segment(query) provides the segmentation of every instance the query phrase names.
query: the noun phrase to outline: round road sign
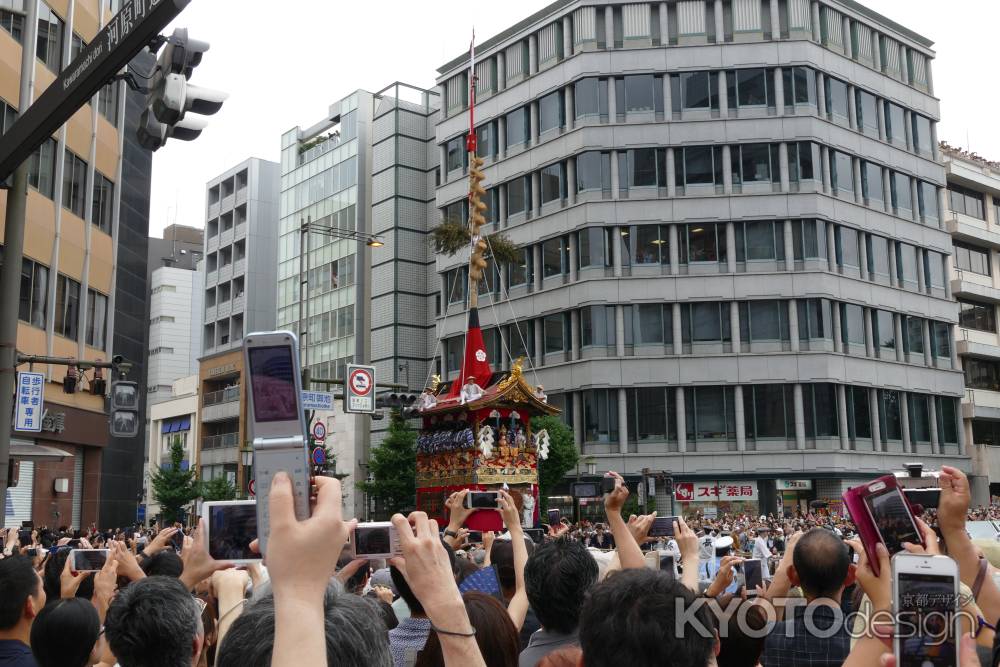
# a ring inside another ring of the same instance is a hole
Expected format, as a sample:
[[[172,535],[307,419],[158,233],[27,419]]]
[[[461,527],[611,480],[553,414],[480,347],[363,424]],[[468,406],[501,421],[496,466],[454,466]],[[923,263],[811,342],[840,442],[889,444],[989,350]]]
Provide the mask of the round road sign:
[[[311,455],[312,463],[317,466],[323,466],[326,462],[326,450],[322,447],[317,447],[313,449]]]
[[[252,479],[248,481],[248,492],[250,496],[255,496],[255,481],[256,480]]]
[[[320,441],[324,441],[327,434],[326,427],[322,421],[317,421],[313,426],[312,430],[312,434],[315,440]]]
[[[359,396],[366,396],[372,391],[373,385],[373,379],[371,373],[365,369],[355,369],[351,374],[349,378],[350,387],[352,392]]]

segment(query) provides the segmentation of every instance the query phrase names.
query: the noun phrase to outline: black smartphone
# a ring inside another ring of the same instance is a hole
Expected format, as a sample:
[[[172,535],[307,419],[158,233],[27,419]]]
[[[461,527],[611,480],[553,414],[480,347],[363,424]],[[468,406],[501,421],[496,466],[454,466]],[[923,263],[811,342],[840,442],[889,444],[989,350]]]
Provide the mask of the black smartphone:
[[[23,528],[18,531],[18,541],[21,547],[25,547],[31,544],[31,537],[32,529],[23,529]]]
[[[182,529],[178,528],[176,532],[171,536],[170,541],[171,545],[177,553],[181,553],[183,548],[184,534]]]
[[[594,498],[600,496],[600,488],[598,484],[593,482],[575,482],[571,484],[571,495],[575,498]]]
[[[547,512],[548,521],[550,525],[558,525],[561,519],[561,514],[560,510],[556,509],[549,509]]]
[[[675,559],[672,554],[661,554],[659,556],[659,569],[667,573],[672,577],[676,577],[677,572]]]
[[[22,529],[26,528],[29,529],[33,529],[34,525],[33,521],[29,520],[25,521],[22,521],[21,526]]]
[[[466,509],[500,509],[499,501],[500,497],[498,492],[494,491],[470,491],[465,498],[464,505]]]
[[[616,478],[612,476],[606,476],[602,478],[601,485],[601,490],[602,494],[606,494],[614,491],[616,484]]]
[[[745,586],[748,597],[752,597],[757,595],[757,587],[763,584],[762,567],[762,561],[759,559],[747,559],[743,561],[743,570]]]
[[[544,539],[545,533],[543,529],[528,528],[523,531],[526,537],[530,538],[535,544],[541,544]]]
[[[482,531],[469,531],[467,541],[471,543],[482,543],[483,539],[483,535]]]
[[[649,537],[674,536],[674,522],[678,518],[674,516],[669,516],[665,517],[656,517],[648,533]]]
[[[256,501],[203,502],[202,512],[206,519],[207,532],[206,537],[210,554],[214,559],[243,563],[260,560],[261,556],[252,552],[249,547],[250,543],[257,538],[257,522]]]
[[[38,556],[39,554],[39,549],[37,548],[30,548],[25,551],[27,552],[26,553],[27,557],[33,558]]]

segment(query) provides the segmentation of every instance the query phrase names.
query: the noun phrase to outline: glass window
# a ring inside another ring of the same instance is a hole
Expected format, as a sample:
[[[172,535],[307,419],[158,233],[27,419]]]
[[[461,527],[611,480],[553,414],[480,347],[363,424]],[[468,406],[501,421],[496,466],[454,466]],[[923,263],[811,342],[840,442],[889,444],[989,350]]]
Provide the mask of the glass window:
[[[908,283],[905,288],[917,290],[918,281],[917,270],[918,265],[917,256],[917,247],[907,244],[901,243],[897,245],[897,259],[899,266],[900,277],[904,283]]]
[[[114,195],[114,183],[95,170],[94,175],[92,219],[92,223],[109,235],[111,231]]]
[[[617,390],[597,389],[582,392],[582,399],[584,430],[584,442],[599,443],[608,443],[617,442],[619,436],[618,427]]]
[[[36,56],[48,69],[57,74],[61,68],[62,45],[64,34],[64,22],[43,2],[39,2],[38,9],[38,27]]]
[[[788,144],[789,177],[791,183],[799,183],[806,180],[814,180],[813,151],[813,144],[810,142],[794,142]]]
[[[566,326],[566,314],[561,313],[553,315],[550,315],[543,318],[543,326],[544,354],[563,352],[567,348],[568,338],[564,335]]]
[[[446,373],[456,372],[461,369],[464,350],[464,341],[462,336],[457,336],[443,340]]]
[[[682,334],[684,343],[710,343],[729,342],[731,338],[729,311],[729,304],[721,302],[697,302],[682,304]]]
[[[701,71],[697,72],[685,72],[680,74],[678,78],[680,90],[680,98],[682,109],[711,109],[716,110],[720,107],[717,94],[718,86],[718,74],[714,72]]]
[[[616,345],[615,324],[615,306],[592,306],[580,309],[581,343],[583,347],[595,346],[604,347],[610,347]]]
[[[922,181],[918,181],[918,194],[920,210],[920,214],[925,221],[939,221],[938,202],[937,187],[930,183]]]
[[[582,192],[590,190],[595,190],[610,193],[610,154],[606,152],[588,151],[576,156],[576,181],[577,192]]]
[[[672,308],[670,304],[634,304],[632,308],[632,329],[634,345],[657,345],[672,344]]]
[[[931,141],[932,134],[931,121],[926,117],[912,112],[912,128],[913,148],[916,152],[927,155],[933,153],[932,139]]]
[[[967,357],[963,359],[963,363],[965,370],[965,383],[967,387],[995,391],[1000,391],[1000,363],[990,360],[971,357]]]
[[[29,185],[51,200],[54,196],[54,181],[55,173],[56,143],[52,138],[47,138],[31,156],[29,164]]]
[[[447,160],[446,169],[449,172],[456,170],[463,169],[466,165],[466,143],[465,134],[449,140],[446,145]]]
[[[797,313],[799,328],[799,340],[820,339],[829,339],[830,306],[829,301],[822,299],[802,299],[797,301]]]
[[[910,177],[904,174],[897,172],[892,172],[890,181],[892,188],[892,201],[894,209],[898,215],[904,214],[909,217],[912,207],[912,202],[910,181]]]
[[[451,304],[460,303],[464,303],[468,286],[467,269],[464,267],[450,270],[445,273],[445,283],[447,303]]]
[[[618,99],[619,114],[623,111],[630,112],[650,112],[663,110],[662,89],[662,80],[648,73],[647,75],[636,75],[624,77],[624,100]],[[657,89],[656,82],[661,84]]]
[[[966,244],[954,242],[954,260],[956,268],[978,274],[987,276],[991,275],[990,251],[986,248],[982,248]]]
[[[565,244],[564,237],[558,237],[547,240],[542,243],[542,252],[543,278],[547,278],[558,275],[562,275],[566,270],[563,259],[564,255],[568,249]]]
[[[689,444],[695,444],[699,441],[722,440],[735,440],[734,390],[732,386],[707,386],[705,387],[688,387],[684,389],[685,395],[686,429]]]
[[[539,99],[539,134],[543,133],[547,131],[563,127],[564,123],[564,113],[563,90],[558,90]]]
[[[575,90],[573,99],[575,110],[576,118],[597,117],[607,120],[608,112],[608,97],[607,80],[591,77],[579,80],[574,85]]]
[[[63,193],[63,206],[79,217],[84,217],[85,211],[85,191],[87,171],[88,167],[86,162],[67,149],[65,155]]]
[[[526,212],[530,204],[530,181],[529,177],[522,177],[511,180],[507,184],[507,212],[508,216]]]
[[[731,156],[732,176],[734,184],[761,182],[764,183],[780,181],[777,152],[777,146],[773,147],[769,144],[745,144],[731,147]]]
[[[858,122],[859,129],[866,135],[879,138],[879,129],[877,105],[878,105],[877,98],[873,95],[865,91],[858,89],[856,92],[856,102]]]
[[[949,197],[949,205],[952,211],[977,218],[982,220],[986,219],[985,215],[984,202],[982,193],[976,191],[956,184],[949,183],[947,186]]]
[[[945,443],[958,443],[958,415],[957,398],[938,396],[935,401],[938,408],[938,430],[941,440]]]
[[[592,268],[596,267],[605,268],[612,265],[609,248],[610,248],[609,237],[613,230],[600,227],[592,227],[581,231],[577,234],[578,244],[578,268]]]
[[[879,400],[880,422],[883,443],[889,440],[902,440],[901,414],[900,407],[900,392],[889,390],[879,390]]]
[[[838,226],[836,229],[836,247],[838,263],[843,267],[860,268],[860,256],[858,232],[851,228]]]
[[[668,239],[668,227],[660,225],[639,225],[631,228],[629,236],[622,238],[625,243],[624,248],[628,254],[627,263],[631,265],[669,264]],[[634,237],[634,256],[631,251],[631,247]]]
[[[49,273],[48,268],[25,257],[22,262],[21,280],[19,296],[19,319],[43,330],[47,324],[47,303]]]
[[[0,26],[4,29],[19,43],[23,43],[24,33],[25,11],[24,0],[2,0],[0,3]]]
[[[821,221],[811,220],[798,220],[792,221],[794,260],[817,259],[827,259],[825,223]]]
[[[839,435],[839,423],[837,406],[838,402],[836,385],[826,383],[802,384],[805,424],[805,435],[809,438],[817,438],[834,437]]]
[[[85,344],[98,349],[104,349],[105,343],[108,297],[93,290],[88,290],[87,319]]]
[[[847,402],[848,422],[849,434],[852,439],[858,438],[871,439],[871,428],[869,390],[861,387],[845,386],[845,393]]]
[[[861,165],[863,194],[868,203],[877,202],[881,205],[884,201],[883,182],[882,167],[876,164],[864,160]]]
[[[493,122],[488,122],[476,128],[476,139],[477,145],[476,149],[477,155],[481,157],[492,158],[496,156],[498,152],[498,147],[496,139],[496,124]]]
[[[768,70],[761,68],[741,69],[727,72],[728,103],[730,108],[773,106],[773,93]]]
[[[931,331],[931,340],[933,348],[933,356],[941,358],[950,359],[951,355],[951,327],[948,323],[936,321],[930,321]]]
[[[860,306],[852,304],[841,304],[841,324],[843,332],[843,342],[847,345],[854,345],[865,346],[864,308]]]
[[[967,300],[959,299],[959,325],[962,327],[993,333],[997,333],[996,322],[996,307],[992,304],[988,304]]]
[[[673,398],[673,391],[658,387],[628,389],[629,442],[644,442],[676,441],[676,403]]]
[[[832,185],[835,194],[854,193],[852,157],[844,152],[829,150],[831,166]]]
[[[723,184],[722,169],[722,146],[693,146],[675,149],[675,159],[678,163],[676,174],[678,185]]]
[[[883,310],[873,310],[873,321],[876,352],[880,358],[889,359],[894,359],[896,345],[895,340],[894,317],[893,313]]]
[[[844,82],[832,77],[826,77],[826,92],[827,114],[832,116],[846,123],[849,118],[849,108],[848,85]]]
[[[790,340],[788,325],[787,305],[785,301],[776,300],[740,301],[740,319],[741,339],[746,342],[763,342],[786,341]]]
[[[922,394],[908,393],[909,401],[909,413],[911,425],[911,436],[914,441],[921,442],[930,442],[930,430],[929,426],[930,412],[927,395]]]
[[[527,284],[530,280],[531,270],[530,272],[531,252],[531,248],[525,248],[522,252],[520,261],[508,265],[508,287],[518,286]]]
[[[453,223],[466,224],[468,218],[467,211],[468,199],[461,199],[445,206],[442,210],[442,220]]]
[[[510,349],[510,356],[511,360],[515,360],[521,357],[533,358],[535,353],[534,338],[534,327],[535,325],[533,321],[524,321],[507,327],[507,335],[506,339]]]
[[[905,114],[904,109],[900,106],[889,102],[885,102],[886,130],[887,137],[891,143],[906,148],[905,125]]]
[[[681,225],[679,230],[680,252],[680,262],[684,264],[696,262],[716,262],[723,263],[727,261],[726,254],[726,227],[725,223],[699,224],[691,224]]]
[[[808,67],[784,67],[782,73],[784,84],[784,105],[789,106],[801,104],[816,105],[816,90],[815,73]]]
[[[929,250],[925,250],[926,277],[926,282],[929,287],[944,290],[945,286],[945,255]]]
[[[911,316],[900,316],[904,318],[904,323],[905,349],[906,353],[919,354],[923,354],[924,350],[923,327],[923,319]]]
[[[783,223],[772,221],[754,221],[756,222],[736,223],[735,227],[736,231],[737,262],[747,261],[784,259],[784,246]]]
[[[980,419],[972,419],[973,441],[976,444],[981,444],[989,446],[1000,446],[1000,422],[996,421]]]
[[[55,333],[74,341],[78,339],[80,292],[80,283],[59,273],[57,280],[54,328]]]
[[[523,107],[506,114],[506,146],[509,148],[518,146],[527,143],[529,137],[530,123],[528,115],[529,112],[528,107]]]
[[[745,430],[747,439],[795,439],[793,389],[791,385],[750,385],[743,388]]]
[[[565,194],[563,185],[565,181],[564,172],[564,167],[562,163],[557,163],[543,168],[540,172],[541,204],[562,200]]]
[[[889,242],[886,238],[874,235],[869,236],[869,270],[877,277],[882,277],[887,283],[890,275],[889,250]]]
[[[652,148],[641,148],[628,151],[628,177],[626,181],[630,187],[656,187],[661,180],[665,186],[665,172],[659,180],[657,174],[657,157],[658,149]]]

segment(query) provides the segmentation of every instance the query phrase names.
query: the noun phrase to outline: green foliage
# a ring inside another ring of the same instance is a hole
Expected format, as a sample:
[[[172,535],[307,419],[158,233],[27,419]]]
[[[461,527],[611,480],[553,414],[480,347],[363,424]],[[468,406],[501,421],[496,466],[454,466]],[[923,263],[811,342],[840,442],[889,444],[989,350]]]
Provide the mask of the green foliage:
[[[449,218],[431,230],[431,240],[437,252],[453,256],[464,250],[471,250],[471,238],[468,226],[463,222],[453,218]],[[488,255],[501,264],[513,263],[520,260],[523,255],[523,250],[503,234],[498,232],[485,236],[488,246],[487,251]]]
[[[195,478],[195,470],[182,470],[181,463],[184,456],[184,450],[178,438],[172,442],[170,450],[171,464],[168,468],[155,470],[151,478],[153,498],[160,504],[163,522],[168,524],[178,520],[183,517],[183,508],[191,503],[199,494],[198,484]]]
[[[512,241],[505,235],[498,232],[487,236],[488,250],[490,255],[497,262],[501,264],[508,264],[517,262],[522,260],[524,256],[523,250]]]
[[[234,485],[224,476],[220,476],[208,481],[202,481],[198,482],[199,494],[205,501],[224,501],[236,499],[237,491]]]
[[[379,514],[391,515],[396,512],[411,510],[415,507],[416,490],[416,432],[408,426],[407,422],[396,409],[390,413],[390,420],[387,437],[379,446],[372,449],[368,468],[374,481],[358,482],[357,487],[375,499]]]
[[[566,473],[573,469],[577,466],[579,455],[576,447],[573,431],[557,416],[542,416],[531,418],[532,433],[537,433],[543,429],[548,431],[550,442],[548,458],[544,460],[539,460],[538,470],[539,474],[539,497],[543,514],[547,509],[547,498],[551,490],[564,481]]]

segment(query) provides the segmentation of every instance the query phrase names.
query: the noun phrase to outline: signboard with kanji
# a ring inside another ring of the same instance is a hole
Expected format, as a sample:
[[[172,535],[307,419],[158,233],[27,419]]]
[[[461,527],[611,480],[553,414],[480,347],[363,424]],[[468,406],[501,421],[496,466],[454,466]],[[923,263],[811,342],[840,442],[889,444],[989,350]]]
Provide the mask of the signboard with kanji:
[[[16,406],[14,424],[14,430],[18,432],[31,432],[38,433],[42,431],[44,413],[43,409],[45,377],[43,373],[25,372],[18,372],[17,377],[17,385]]]
[[[375,411],[375,366],[348,365],[345,386],[345,412],[352,413],[371,413]]]
[[[680,482],[675,485],[675,499],[680,502],[746,501],[754,501],[758,499],[756,481],[709,481],[707,482]]]

